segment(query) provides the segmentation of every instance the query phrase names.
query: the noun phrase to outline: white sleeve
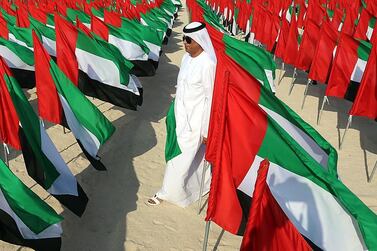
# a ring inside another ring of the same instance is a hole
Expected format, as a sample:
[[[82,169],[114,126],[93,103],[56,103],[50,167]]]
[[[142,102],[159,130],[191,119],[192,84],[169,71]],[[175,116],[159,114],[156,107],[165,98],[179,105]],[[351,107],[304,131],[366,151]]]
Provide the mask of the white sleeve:
[[[205,97],[204,108],[201,130],[201,136],[205,138],[207,138],[208,134],[209,122],[210,117],[212,100],[214,85],[216,66],[213,62],[210,62],[206,68],[202,71],[203,85]]]

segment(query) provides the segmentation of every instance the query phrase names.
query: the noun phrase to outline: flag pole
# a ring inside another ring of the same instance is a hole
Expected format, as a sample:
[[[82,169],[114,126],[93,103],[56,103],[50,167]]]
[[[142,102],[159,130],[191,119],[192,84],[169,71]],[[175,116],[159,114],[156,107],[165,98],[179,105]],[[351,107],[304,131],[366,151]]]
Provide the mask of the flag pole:
[[[3,143],[4,153],[4,159],[7,166],[9,167],[9,163],[8,156],[10,152],[9,153],[9,149],[7,145],[8,144]]]
[[[368,178],[367,182],[370,183],[371,182],[377,168],[377,160],[376,162],[370,176]]]
[[[297,71],[295,66],[292,76],[291,85],[290,84],[289,95],[290,95],[293,89],[294,84],[295,80],[295,76],[297,75]]]
[[[206,224],[205,229],[205,233],[203,243],[203,247],[202,251],[207,251],[208,241],[209,236],[210,226],[211,221],[207,221]]]
[[[340,151],[342,148],[342,144],[343,144],[346,133],[348,130],[352,122],[352,115],[349,115],[347,125],[342,137],[339,147]]]
[[[311,81],[310,78],[309,78],[307,82],[306,87],[304,93],[303,102],[302,100],[301,110],[303,110],[304,104],[306,99],[309,86]]]
[[[319,125],[321,118],[321,117],[324,107],[326,100],[328,104],[330,104],[328,99],[327,96],[324,96],[323,102],[322,103],[321,108],[319,112],[317,121],[317,125]]]
[[[202,171],[202,175],[201,180],[199,193],[198,206],[198,214],[199,216],[201,211],[202,197],[204,186],[205,176],[207,169],[207,168],[209,165],[209,164],[205,159],[204,161]]]
[[[282,77],[282,72],[284,71],[285,65],[283,61],[282,64],[282,69],[280,71],[279,76],[278,85],[280,85],[280,83],[282,79],[282,78],[284,75]]]

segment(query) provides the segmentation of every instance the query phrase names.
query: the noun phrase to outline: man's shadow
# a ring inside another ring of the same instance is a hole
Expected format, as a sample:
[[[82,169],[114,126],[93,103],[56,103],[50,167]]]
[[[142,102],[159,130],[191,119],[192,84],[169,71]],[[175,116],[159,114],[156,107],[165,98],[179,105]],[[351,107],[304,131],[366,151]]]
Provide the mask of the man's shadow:
[[[127,226],[127,214],[137,209],[138,192],[140,184],[135,171],[133,162],[135,157],[144,154],[158,143],[152,123],[160,122],[164,118],[172,100],[172,95],[175,91],[176,80],[179,69],[176,65],[172,64],[166,55],[162,54],[160,58],[160,64],[155,76],[139,78],[143,86],[144,92],[144,98],[143,105],[135,112],[112,106],[103,114],[108,115],[111,110],[125,114],[112,122],[116,128],[116,132],[101,149],[99,154],[108,170],[104,172],[98,172],[90,166],[75,176],[89,197],[89,204],[81,219],[66,210],[62,214],[65,219],[62,224],[63,228],[62,250],[125,250],[126,229],[133,229]],[[170,47],[170,42],[166,47]]]

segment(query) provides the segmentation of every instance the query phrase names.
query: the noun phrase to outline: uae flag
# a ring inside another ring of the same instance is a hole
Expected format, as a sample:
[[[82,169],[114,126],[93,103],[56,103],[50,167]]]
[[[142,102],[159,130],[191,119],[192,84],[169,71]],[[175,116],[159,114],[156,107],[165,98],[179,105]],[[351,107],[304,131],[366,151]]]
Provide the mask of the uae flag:
[[[163,40],[163,32],[157,30],[150,27],[144,26],[142,25],[138,22],[134,20],[130,20],[126,18],[122,18],[122,27],[124,26],[126,31],[128,30],[133,33],[130,34],[137,36],[139,40],[143,41],[147,46],[149,49],[148,59],[158,63],[161,51],[161,48]]]
[[[71,8],[67,8],[66,13],[67,18],[72,22],[76,22],[77,18],[79,20],[89,29],[91,28],[90,16],[84,12],[80,10],[76,10]]]
[[[22,88],[30,89],[35,87],[35,77],[34,58],[33,51],[23,46],[22,46],[15,42],[4,39],[0,37],[0,54],[3,58],[8,67],[10,67],[14,76],[21,85]]]
[[[13,26],[16,25],[17,19],[14,12],[14,15],[9,14],[6,10],[0,7],[1,16],[5,19],[6,23]]]
[[[337,164],[337,154],[334,148],[326,141],[309,125],[231,59],[226,53],[222,40],[223,34],[207,26],[217,55],[217,68],[206,155],[206,159],[212,164],[212,179],[206,220],[212,220],[226,230],[236,234],[244,233],[247,218],[250,207],[257,171],[262,160],[268,158],[271,164],[270,169],[275,169],[272,181],[280,198],[275,197],[287,216],[312,247],[327,250],[360,250],[366,245],[370,250],[376,247],[377,216],[354,195],[338,180],[336,168]]]
[[[4,39],[8,40],[9,34],[8,28],[7,27],[7,23],[6,21],[2,16],[0,12],[0,37],[4,38]]]
[[[282,210],[272,194],[267,182],[269,166],[268,160],[263,160],[260,165],[253,194],[253,202],[250,211],[246,230],[242,242],[240,250],[243,251],[257,250],[261,251],[284,250],[309,251],[313,249],[310,246],[298,231]]]
[[[274,85],[276,65],[270,53],[257,47],[253,45],[236,39],[228,35],[224,34],[223,41],[227,55],[229,55],[239,66],[243,68],[249,73],[255,77],[265,88],[272,92],[275,92],[275,83]]]
[[[375,17],[365,8],[363,8],[361,12],[354,36],[354,38],[358,39],[367,40],[371,40],[375,26],[376,21],[376,17]]]
[[[351,101],[355,99],[368,59],[372,45],[366,41],[356,40],[346,34],[342,34],[338,45],[337,50],[332,66],[325,95],[328,96],[332,96],[340,98],[345,98]]]
[[[349,114],[356,116],[364,116],[374,120],[377,119],[377,48],[375,44],[374,44],[366,67],[360,86],[359,90],[355,99],[352,107]]]
[[[282,209],[301,234],[305,236],[313,249],[318,248],[325,250],[362,250],[365,244],[370,250],[376,248],[377,216],[354,195],[336,178],[336,152],[319,134],[255,81],[223,59],[218,57],[218,65],[213,103],[207,149],[207,159],[212,165],[212,181],[207,214],[207,220],[212,220],[228,231],[239,234],[243,233],[250,206],[257,171],[260,163],[265,157],[271,161],[271,170],[277,170],[270,176],[275,197]]]
[[[39,184],[64,205],[78,216],[82,215],[88,202],[88,198],[60,155],[55,146],[44,129],[43,124],[36,115],[17,82],[2,59],[0,59],[0,83],[2,102],[1,116],[2,118],[2,137],[3,142],[10,145],[16,149],[22,150],[26,167],[29,175]]]
[[[230,57],[241,67],[256,78],[266,89],[272,92],[275,92],[275,83],[274,85],[276,65],[271,54],[268,52],[257,47],[253,45],[236,39],[228,35],[224,34],[222,39],[222,43],[224,44],[226,53]],[[205,13],[204,18],[206,22],[210,21],[209,23],[214,23],[216,28],[217,27],[222,25],[219,22],[213,18],[211,12],[210,8],[203,7],[204,13]]]
[[[38,38],[34,32],[33,36],[34,42],[34,49],[36,64],[36,85],[37,89],[39,114],[42,118],[54,123],[63,125],[69,128],[76,138],[85,155],[96,170],[107,170],[97,155],[99,148],[108,140],[115,130],[114,126],[107,119],[64,74],[46,52]]]
[[[141,105],[142,98],[141,87],[129,73],[133,65],[125,59],[117,48],[103,40],[93,38],[87,35],[59,16],[55,14],[57,50],[57,61],[60,68],[74,84],[78,85],[79,89],[85,94],[128,109],[136,110],[138,105]]]
[[[60,250],[62,229],[60,223],[63,218],[57,214],[49,205],[42,200],[18,179],[10,170],[2,160],[0,160],[0,173],[1,177],[0,182],[0,240],[17,245],[24,246],[40,251],[56,251]],[[4,101],[2,96],[0,100]]]
[[[32,29],[30,28],[23,28],[15,26],[10,25],[6,26],[8,27],[9,33],[8,40],[15,42],[31,50],[33,50],[32,39]]]
[[[31,26],[36,33],[37,33],[41,40],[45,49],[47,50],[48,54],[54,57],[56,57],[56,38],[55,29],[46,25],[43,23],[32,17],[29,17],[30,22]]]
[[[151,76],[155,74],[155,69],[152,63],[148,59],[148,55],[150,51],[147,45],[143,41],[138,34],[131,28],[126,26],[122,28],[117,27],[107,24],[96,17],[92,15],[92,31],[101,37],[106,41],[118,48],[121,53],[127,60],[131,61],[134,66],[132,70],[133,73],[138,76]]]
[[[314,55],[311,67],[308,76],[309,79],[319,81],[326,84],[333,59],[335,53],[337,42],[339,36],[339,32],[333,28],[331,24],[325,21],[322,26],[320,31],[320,35]]]
[[[309,70],[311,65],[317,44],[320,33],[320,28],[316,25],[317,24],[309,19],[306,22],[305,28],[302,39],[299,49],[297,59],[295,65],[298,68],[305,71]]]

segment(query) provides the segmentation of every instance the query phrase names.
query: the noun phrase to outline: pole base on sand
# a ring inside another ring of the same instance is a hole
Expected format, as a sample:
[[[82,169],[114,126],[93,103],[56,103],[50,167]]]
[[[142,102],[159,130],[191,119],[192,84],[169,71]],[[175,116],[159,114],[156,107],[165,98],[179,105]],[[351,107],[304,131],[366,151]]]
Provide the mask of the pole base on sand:
[[[9,153],[9,149],[7,145],[8,144],[3,143],[4,153],[4,161],[9,168],[9,161],[8,156],[10,152]]]
[[[324,96],[323,102],[322,103],[321,108],[319,112],[317,121],[317,125],[319,125],[321,118],[325,103],[327,100],[328,105],[330,105],[329,101],[327,97],[328,96]]]
[[[289,93],[288,95],[290,95],[293,89],[294,84],[295,80],[295,76],[297,75],[297,71],[295,67],[292,75],[292,78],[290,86]]]
[[[369,176],[367,181],[369,184],[372,180],[374,175],[377,168],[377,160],[376,162],[370,176]]]
[[[204,188],[205,176],[207,170],[210,166],[210,165],[205,159],[204,162],[203,167],[201,180],[199,193],[198,206],[198,215],[200,215],[202,203],[203,192]]]
[[[205,229],[205,233],[203,243],[203,249],[201,250],[206,251],[207,251],[208,241],[209,236],[210,226],[211,221],[207,221],[206,224]]]
[[[304,93],[303,102],[302,100],[301,111],[303,109],[304,105],[307,95],[308,89],[311,81],[312,80],[308,79]]]
[[[352,116],[351,114],[348,118],[348,120],[346,128],[343,134],[342,138],[340,142],[339,148],[341,151],[342,147],[345,137],[346,133],[348,130],[352,122]]]

